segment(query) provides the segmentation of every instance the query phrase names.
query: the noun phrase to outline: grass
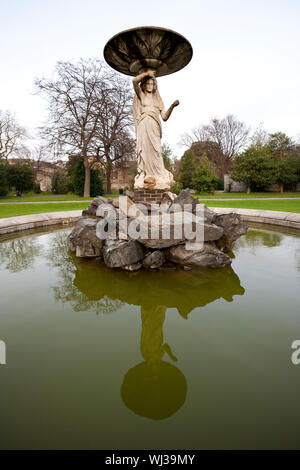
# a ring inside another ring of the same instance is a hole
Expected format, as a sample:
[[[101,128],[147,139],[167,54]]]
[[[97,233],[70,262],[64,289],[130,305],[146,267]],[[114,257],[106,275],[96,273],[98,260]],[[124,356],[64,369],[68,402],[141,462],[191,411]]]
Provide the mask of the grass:
[[[203,201],[199,200],[209,207],[225,207],[238,208],[249,209],[270,210],[288,212],[300,213],[300,200],[266,200],[259,200],[253,201],[249,200],[241,201]]]
[[[42,196],[29,198],[34,200],[53,201],[67,201],[56,204],[52,202],[41,204],[30,204],[30,201],[26,201],[28,198],[18,198],[18,200],[23,199],[23,202],[28,202],[28,204],[14,204],[15,200],[10,204],[0,204],[0,218],[42,213],[75,210],[80,210],[87,208],[89,200],[93,198],[83,198],[77,199],[79,196],[75,196],[77,201],[82,199],[82,202],[72,202],[72,196],[68,195],[66,199],[62,199],[66,196]],[[231,200],[225,201],[218,200],[214,201],[201,201],[201,198],[198,199],[209,207],[226,207],[252,209],[269,210],[300,213],[300,198],[298,193],[298,199],[284,200],[277,199],[275,200],[264,200],[263,197],[266,193],[256,193],[259,194],[263,194],[262,200],[248,200],[235,201]],[[233,193],[226,193],[224,194],[232,196]]]
[[[296,198],[300,198],[300,192],[296,192],[287,193],[289,192],[285,192],[283,193],[253,193],[249,194],[245,193],[203,193],[198,194],[195,196],[199,198],[212,199],[210,198],[217,199],[222,199],[241,198],[245,199],[258,198]]]
[[[52,203],[48,204],[16,204],[0,205],[0,218],[12,217],[17,216],[32,214],[44,213],[49,212],[54,212],[76,210],[81,210],[89,207],[87,202],[74,203],[70,202],[56,204]]]
[[[94,199],[94,197],[86,198],[87,197],[82,197],[75,195],[51,195],[42,195],[18,197],[0,197],[0,203],[3,202],[13,203],[22,202],[36,202],[67,201],[89,201]],[[120,195],[104,195],[104,197],[110,198],[114,198]]]
[[[18,202],[38,202],[59,201],[69,201],[78,200],[82,201],[87,200],[91,200],[94,198],[86,198],[75,195],[38,195],[34,196],[14,197],[4,197],[0,198],[0,202],[9,202],[13,203]]]
[[[30,195],[28,194],[23,197],[0,197],[0,203],[3,202],[15,203],[18,202],[40,202],[63,201],[88,201],[93,199],[92,197],[88,198],[81,197],[74,194],[60,195],[54,195],[50,193],[47,193],[44,195],[39,194],[35,195]],[[300,192],[296,193],[252,193],[249,195],[245,193],[201,193],[197,195],[198,198],[213,199],[232,199],[239,198],[243,199],[260,198],[300,198]],[[118,194],[114,194],[104,197],[118,197]]]

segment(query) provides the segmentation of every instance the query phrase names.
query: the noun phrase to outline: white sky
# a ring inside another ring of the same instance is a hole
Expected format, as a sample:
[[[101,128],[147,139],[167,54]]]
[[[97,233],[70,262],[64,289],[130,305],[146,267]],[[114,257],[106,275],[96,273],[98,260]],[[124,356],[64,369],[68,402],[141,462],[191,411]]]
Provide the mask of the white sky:
[[[0,42],[1,46],[0,67],[0,109],[14,111],[19,121],[33,133],[35,128],[41,124],[45,116],[45,103],[41,97],[33,95],[33,81],[35,77],[51,76],[57,61],[93,57],[103,57],[103,49],[107,41],[115,34],[125,29],[146,25],[160,26],[175,30],[190,41],[194,52],[192,60],[182,71],[158,79],[160,93],[167,108],[176,98],[181,104],[176,108],[168,122],[163,125],[163,141],[168,142],[176,155],[180,157],[184,150],[177,145],[182,133],[207,122],[214,116],[223,117],[227,114],[233,114],[239,119],[246,122],[253,130],[262,122],[267,130],[274,132],[280,130],[291,136],[300,135],[300,0],[151,0],[145,1],[127,0],[0,0]]]

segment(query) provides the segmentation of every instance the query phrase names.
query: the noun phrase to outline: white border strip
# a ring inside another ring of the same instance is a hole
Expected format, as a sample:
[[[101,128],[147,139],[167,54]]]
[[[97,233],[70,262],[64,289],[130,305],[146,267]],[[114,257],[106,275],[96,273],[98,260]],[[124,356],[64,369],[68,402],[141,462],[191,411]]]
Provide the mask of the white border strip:
[[[213,210],[219,214],[236,213],[240,215],[243,222],[244,221],[262,223],[273,225],[277,225],[292,228],[300,229],[300,213],[282,212],[278,211],[266,210],[246,209],[236,208],[229,208],[209,207]]]
[[[82,214],[82,210],[74,210],[72,211],[52,212],[27,215],[14,217],[4,218],[0,218],[0,235],[22,230],[29,229],[37,227],[45,226],[57,224],[66,224],[75,221],[80,218]]]

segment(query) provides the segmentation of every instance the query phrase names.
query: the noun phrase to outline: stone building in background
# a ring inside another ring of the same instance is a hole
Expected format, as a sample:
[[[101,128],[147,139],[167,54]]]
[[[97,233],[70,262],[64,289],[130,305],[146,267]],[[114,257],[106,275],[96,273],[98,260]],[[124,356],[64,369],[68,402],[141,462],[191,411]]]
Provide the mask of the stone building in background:
[[[51,191],[51,179],[53,174],[55,170],[62,169],[65,167],[65,163],[61,160],[54,162],[49,162],[38,160],[23,159],[19,159],[15,158],[16,159],[8,159],[7,162],[11,164],[26,162],[30,164],[33,168],[35,173],[35,183],[39,185],[42,192]]]
[[[116,162],[113,168],[111,175],[111,191],[118,191],[121,189],[133,189],[134,178],[136,174],[137,170],[137,160],[121,160]],[[106,189],[105,166],[99,161],[94,163],[93,168],[98,169],[103,179],[103,185],[106,193]]]
[[[137,160],[129,160],[127,161],[120,161],[115,167],[112,172],[111,187],[112,190],[127,189],[132,189],[133,187],[134,178],[136,174],[137,170]]]
[[[54,172],[55,171],[60,169],[64,169],[66,163],[61,160],[52,163],[43,161],[34,161],[32,162],[35,173],[35,180],[37,184],[39,184],[40,188],[42,192],[47,191],[51,191],[51,179]]]
[[[225,174],[229,173],[232,167],[232,161],[226,160],[217,143],[208,141],[201,141],[197,142],[194,142],[190,148],[193,151],[197,165],[204,153],[211,163],[211,169],[214,175],[223,180]],[[181,163],[181,159],[175,159],[173,167],[174,168],[175,178],[179,176],[179,168]]]
[[[206,155],[211,164],[211,169],[214,174],[219,178],[223,180],[225,174],[229,173],[232,167],[232,161],[225,158],[223,153],[222,153],[218,144],[214,142],[206,141],[199,142],[194,142],[191,147],[194,153],[196,161],[200,159],[203,154],[207,154]]]

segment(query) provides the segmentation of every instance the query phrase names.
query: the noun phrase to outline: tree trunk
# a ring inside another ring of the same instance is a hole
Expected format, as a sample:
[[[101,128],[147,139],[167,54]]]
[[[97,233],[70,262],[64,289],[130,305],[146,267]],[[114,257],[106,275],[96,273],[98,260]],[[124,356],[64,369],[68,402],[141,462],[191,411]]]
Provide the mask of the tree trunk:
[[[251,189],[250,184],[247,188],[247,194],[250,194],[251,193]]]
[[[106,181],[106,188],[107,194],[110,194],[111,192],[111,176],[112,166],[110,161],[107,161]]]
[[[280,193],[283,193],[284,191],[284,186],[281,182],[280,184]]]
[[[90,197],[90,184],[91,174],[91,170],[88,164],[88,162],[85,162],[84,167],[85,165],[85,174],[84,191],[84,197]]]

